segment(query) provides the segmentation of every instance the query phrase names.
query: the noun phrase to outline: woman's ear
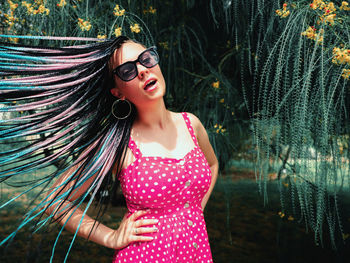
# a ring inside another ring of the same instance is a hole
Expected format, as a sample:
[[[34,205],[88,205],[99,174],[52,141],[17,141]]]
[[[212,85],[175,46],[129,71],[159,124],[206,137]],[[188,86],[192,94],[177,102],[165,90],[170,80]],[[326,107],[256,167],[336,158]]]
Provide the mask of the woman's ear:
[[[118,89],[119,88],[115,87],[111,89],[110,90],[111,94],[116,97],[119,98],[123,97],[122,96],[122,95]]]

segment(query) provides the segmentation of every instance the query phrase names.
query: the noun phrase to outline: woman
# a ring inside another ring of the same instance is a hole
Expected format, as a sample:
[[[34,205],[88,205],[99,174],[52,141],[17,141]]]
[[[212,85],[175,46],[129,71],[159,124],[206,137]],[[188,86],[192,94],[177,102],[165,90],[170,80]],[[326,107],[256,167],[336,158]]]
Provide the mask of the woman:
[[[109,158],[99,169],[87,168],[98,163],[98,158],[85,156],[96,156],[104,146],[105,139],[98,143],[90,143],[79,156],[72,166],[57,179],[44,201],[46,213],[60,222],[66,229],[99,244],[116,250],[113,262],[212,262],[211,253],[203,215],[203,211],[215,184],[218,171],[218,162],[208,139],[207,133],[199,120],[193,114],[172,112],[166,109],[163,98],[165,91],[165,81],[158,64],[159,58],[154,47],[146,49],[144,46],[121,36],[113,43],[117,43],[107,66],[109,73],[110,96],[115,99],[110,111],[117,121],[116,125],[130,127],[122,136],[115,132],[110,134],[122,137],[111,149]],[[96,221],[85,215],[85,212],[75,205],[90,192],[94,195],[101,184],[112,163],[127,203],[128,211],[117,229],[112,229],[100,223],[96,225]]]

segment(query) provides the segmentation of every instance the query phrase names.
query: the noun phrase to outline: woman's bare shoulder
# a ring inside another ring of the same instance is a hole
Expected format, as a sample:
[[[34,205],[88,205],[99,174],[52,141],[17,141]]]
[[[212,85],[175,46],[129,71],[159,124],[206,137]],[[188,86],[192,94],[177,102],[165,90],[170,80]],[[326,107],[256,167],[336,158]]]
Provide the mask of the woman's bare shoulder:
[[[187,113],[187,114],[190,120],[191,124],[195,131],[195,132],[198,131],[199,128],[201,128],[202,124],[198,117],[192,113],[188,112]]]
[[[201,125],[201,123],[198,117],[192,113],[189,112],[185,112],[189,118],[192,126],[193,126],[194,129],[199,128],[197,127]],[[183,121],[182,112],[178,112],[170,111],[169,109],[169,111],[173,117],[173,119],[179,121]]]

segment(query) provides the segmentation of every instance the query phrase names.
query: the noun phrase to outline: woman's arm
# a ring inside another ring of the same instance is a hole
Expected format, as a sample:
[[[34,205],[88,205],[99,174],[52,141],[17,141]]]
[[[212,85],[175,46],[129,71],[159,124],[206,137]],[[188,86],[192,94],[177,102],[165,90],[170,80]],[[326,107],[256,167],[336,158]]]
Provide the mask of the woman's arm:
[[[153,219],[144,219],[138,220],[138,218],[148,213],[148,211],[141,210],[134,213],[129,217],[124,217],[118,229],[116,230],[110,228],[100,223],[100,224],[90,217],[86,213],[80,225],[83,214],[83,210],[74,207],[67,213],[68,208],[72,206],[72,202],[85,193],[95,179],[96,175],[88,180],[69,196],[67,200],[55,203],[46,209],[45,213],[49,215],[54,214],[54,218],[60,220],[58,221],[61,225],[65,224],[65,228],[70,232],[75,233],[80,223],[77,235],[84,238],[106,247],[114,249],[120,249],[135,241],[149,241],[154,238],[150,236],[144,236],[141,234],[155,232],[158,230],[153,227],[144,227],[144,226],[156,224],[158,222]],[[49,201],[53,199],[58,192],[62,193],[69,190],[73,185],[74,181],[64,187],[60,186],[77,168],[77,166],[72,168],[60,177],[49,190],[48,197]],[[134,232],[136,228],[138,232]],[[64,214],[64,216],[59,217]]]
[[[198,143],[205,156],[208,163],[210,167],[211,173],[211,183],[208,191],[205,195],[203,199],[201,204],[203,211],[207,203],[215,185],[217,179],[218,173],[218,161],[216,157],[215,153],[211,145],[209,140],[208,135],[204,127],[200,121],[195,115],[191,114],[189,114],[190,119],[193,126]]]
[[[49,215],[53,213],[55,220],[61,216],[58,222],[62,225],[65,224],[65,228],[70,232],[75,233],[79,225],[80,224],[80,226],[77,235],[87,239],[91,231],[89,239],[94,242],[109,248],[115,248],[114,237],[116,231],[102,224],[97,225],[95,221],[87,215],[85,214],[81,225],[80,222],[84,212],[81,209],[73,207],[67,214],[66,212],[75,200],[85,193],[92,183],[95,178],[93,176],[82,185],[68,197],[66,201],[60,201],[52,205],[46,209],[45,213]],[[69,178],[76,169],[78,169],[78,165],[73,167],[60,177],[53,185],[49,190],[48,197],[49,201],[53,199],[57,193],[61,194],[69,190],[73,186],[74,182],[69,183],[66,187],[62,186],[63,182]],[[91,232],[92,227],[95,222],[95,226],[92,232]],[[67,222],[68,218],[70,220]],[[61,215],[66,214],[63,216]]]

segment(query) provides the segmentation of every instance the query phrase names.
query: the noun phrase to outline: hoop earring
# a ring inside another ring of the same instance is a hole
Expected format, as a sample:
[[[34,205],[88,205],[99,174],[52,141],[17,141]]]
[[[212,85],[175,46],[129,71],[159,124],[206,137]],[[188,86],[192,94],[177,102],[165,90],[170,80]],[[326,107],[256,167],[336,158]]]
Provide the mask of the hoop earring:
[[[127,100],[117,99],[119,100],[114,101],[113,105],[112,103],[112,108],[111,112],[115,118],[119,119],[125,119],[130,116],[132,110],[131,103]],[[119,107],[118,105],[119,103]]]

